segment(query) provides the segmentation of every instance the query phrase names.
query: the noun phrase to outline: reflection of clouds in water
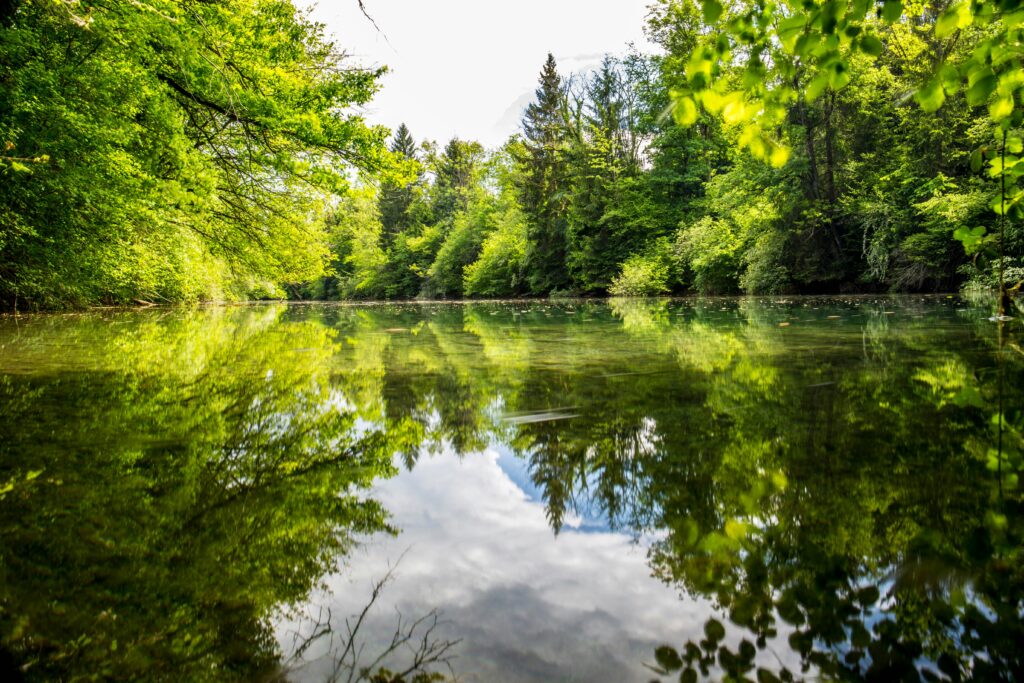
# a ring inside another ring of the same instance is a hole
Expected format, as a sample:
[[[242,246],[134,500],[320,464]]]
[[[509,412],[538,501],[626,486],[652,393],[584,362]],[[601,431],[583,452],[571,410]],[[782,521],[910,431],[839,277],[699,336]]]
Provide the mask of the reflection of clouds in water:
[[[653,660],[653,647],[666,641],[678,645],[698,636],[712,609],[704,601],[680,600],[676,592],[650,576],[644,545],[636,545],[624,534],[605,532],[580,533],[566,529],[556,539],[547,524],[543,506],[531,498],[502,470],[496,450],[459,460],[448,454],[421,460],[413,471],[380,484],[375,494],[393,514],[394,523],[403,531],[396,539],[376,538],[350,557],[346,570],[325,580],[333,595],[327,598],[335,617],[357,613],[366,599],[369,586],[402,556],[394,582],[387,587],[365,633],[368,653],[392,633],[396,608],[407,617],[421,616],[436,607],[443,611],[444,637],[461,639],[455,669],[469,680],[504,681],[647,681],[652,675],[641,666]],[[319,680],[311,667],[295,679]]]

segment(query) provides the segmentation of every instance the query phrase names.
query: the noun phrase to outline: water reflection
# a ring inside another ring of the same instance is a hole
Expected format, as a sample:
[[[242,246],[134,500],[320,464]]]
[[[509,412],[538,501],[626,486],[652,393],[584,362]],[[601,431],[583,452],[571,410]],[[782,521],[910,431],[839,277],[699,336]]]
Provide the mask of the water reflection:
[[[0,377],[0,482],[4,482],[0,521],[2,533],[2,635],[7,660],[32,681],[93,678],[203,680],[211,675],[227,680],[267,680],[279,670],[279,655],[268,617],[279,604],[301,600],[351,543],[352,535],[386,529],[384,509],[356,492],[391,469],[390,439],[379,432],[358,432],[352,415],[339,409],[324,370],[336,348],[335,333],[314,323],[279,325],[280,308],[236,314],[220,311],[159,317],[134,315],[66,322],[40,318],[4,337],[5,359],[15,371]]]
[[[32,678],[108,670],[129,678],[162,667],[197,667],[207,678],[248,679],[279,671],[288,630],[302,632],[302,605],[334,605],[336,615],[356,611],[369,585],[407,548],[389,600],[409,615],[444,609],[448,637],[462,639],[459,669],[482,680],[647,680],[653,673],[761,678],[1015,678],[1023,669],[1020,472],[1022,355],[1009,352],[1003,363],[1005,425],[999,452],[996,341],[986,313],[953,298],[637,301],[449,305],[303,306],[38,318],[0,324],[0,474],[3,485],[2,638],[10,657]],[[300,680],[324,671],[312,647],[287,675]],[[369,639],[387,639],[387,619],[366,627]],[[395,462],[409,472],[383,485]],[[286,605],[301,606],[289,620],[277,616]],[[389,521],[402,533],[386,541]]]

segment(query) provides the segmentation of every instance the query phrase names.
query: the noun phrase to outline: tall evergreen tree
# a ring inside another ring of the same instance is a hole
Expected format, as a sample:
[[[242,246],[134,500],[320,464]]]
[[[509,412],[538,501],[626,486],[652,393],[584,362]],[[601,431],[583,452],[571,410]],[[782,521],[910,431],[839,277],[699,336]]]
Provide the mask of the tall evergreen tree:
[[[399,233],[407,229],[411,223],[408,211],[415,198],[415,186],[417,182],[401,184],[386,182],[382,184],[379,196],[379,207],[382,227],[381,238],[385,248],[389,247]],[[403,122],[398,128],[389,147],[390,151],[410,161],[417,161],[416,145],[407,126]]]
[[[478,166],[483,154],[483,148],[478,142],[468,142],[453,138],[446,146],[442,155],[437,161],[435,172],[434,199],[434,214],[437,221],[445,225],[450,224],[456,213],[466,209]]]
[[[564,145],[568,134],[565,93],[553,54],[549,54],[541,73],[535,101],[528,106],[522,120],[524,143],[517,158],[520,168],[518,187],[523,210],[527,218],[529,245],[526,262],[527,282],[532,292],[542,294],[567,286],[565,217],[568,179],[565,161]]]

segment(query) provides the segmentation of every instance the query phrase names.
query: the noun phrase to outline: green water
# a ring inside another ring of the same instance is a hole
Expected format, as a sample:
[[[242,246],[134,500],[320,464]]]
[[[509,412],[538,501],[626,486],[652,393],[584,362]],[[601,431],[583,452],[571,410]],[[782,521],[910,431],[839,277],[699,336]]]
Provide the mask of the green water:
[[[385,588],[364,629],[364,666],[387,644],[388,617],[400,606],[410,621],[434,608],[446,616],[431,637],[453,644],[451,666],[465,680],[651,680],[679,680],[681,669],[708,676],[913,680],[929,677],[1015,680],[1024,674],[1024,578],[1020,474],[1024,362],[1019,333],[998,330],[988,311],[952,297],[366,305],[269,305],[0,318],[0,673],[32,680],[324,680],[350,680],[343,638],[300,644],[326,622],[343,636],[342,619],[370,600],[367,582],[404,554],[393,596]],[[383,662],[401,671],[401,652]]]

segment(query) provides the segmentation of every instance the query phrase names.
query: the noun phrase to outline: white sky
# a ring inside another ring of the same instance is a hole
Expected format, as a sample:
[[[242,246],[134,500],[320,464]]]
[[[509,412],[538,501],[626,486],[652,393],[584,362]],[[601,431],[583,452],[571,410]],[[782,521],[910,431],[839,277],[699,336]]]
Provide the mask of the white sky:
[[[630,42],[646,53],[655,49],[642,34],[649,0],[363,0],[367,10],[380,28],[380,34],[359,11],[357,0],[319,0],[313,14],[354,58],[365,65],[387,64],[391,71],[383,80],[383,88],[367,110],[367,120],[394,128],[404,120],[417,142],[431,138],[442,144],[455,135],[495,147],[517,128],[522,108],[532,99],[541,67],[549,51],[555,55],[561,74],[593,68],[604,53],[623,54]]]

